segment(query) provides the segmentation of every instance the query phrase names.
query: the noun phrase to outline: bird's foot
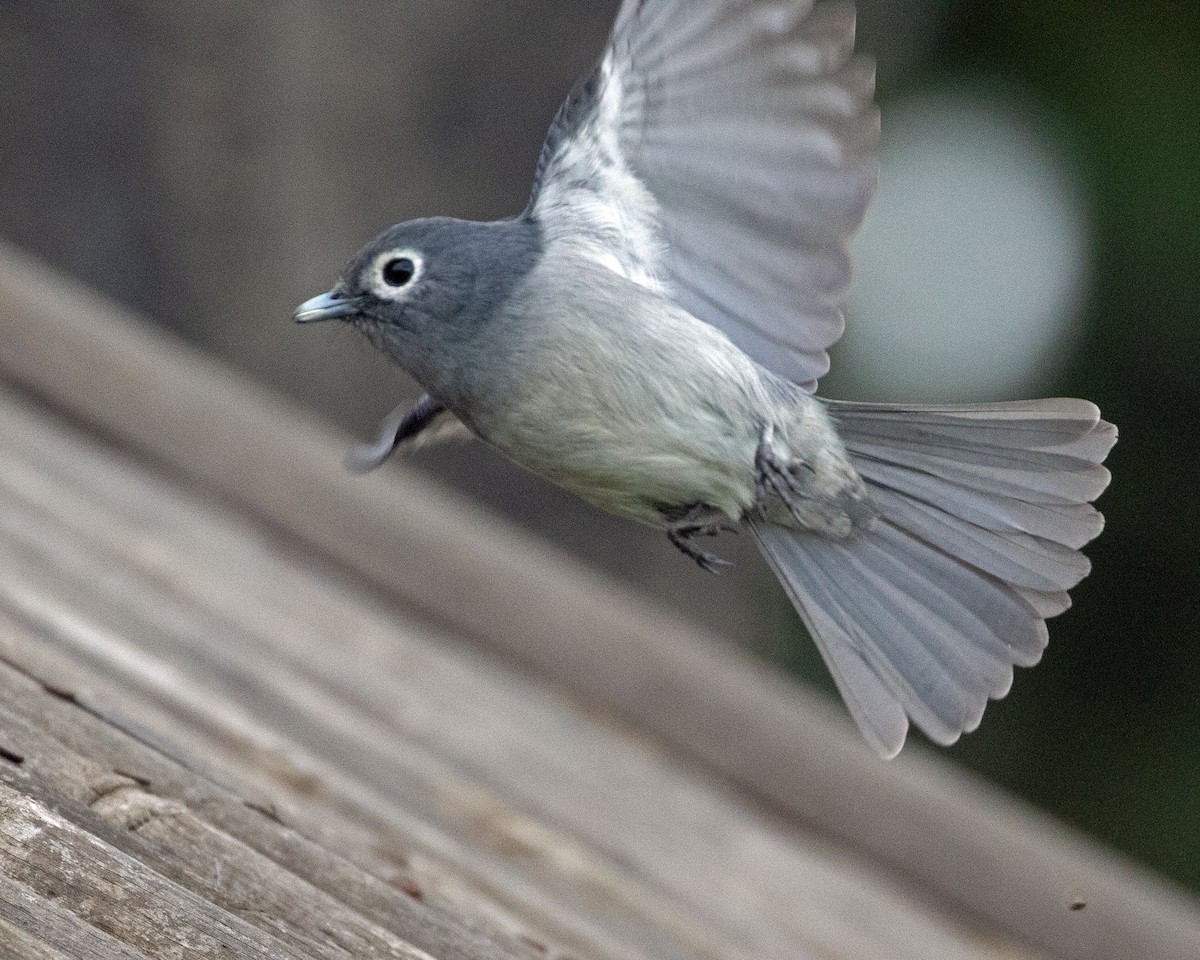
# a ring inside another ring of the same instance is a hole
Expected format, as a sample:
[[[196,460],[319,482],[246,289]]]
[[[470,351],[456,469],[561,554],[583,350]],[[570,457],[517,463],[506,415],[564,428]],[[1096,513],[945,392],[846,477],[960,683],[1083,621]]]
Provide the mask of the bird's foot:
[[[685,515],[667,527],[667,537],[673,545],[707,572],[717,574],[722,569],[733,564],[696,546],[693,541],[698,537],[712,537],[724,532],[738,533],[737,529],[730,523],[726,514],[718,509],[702,503],[691,507]]]

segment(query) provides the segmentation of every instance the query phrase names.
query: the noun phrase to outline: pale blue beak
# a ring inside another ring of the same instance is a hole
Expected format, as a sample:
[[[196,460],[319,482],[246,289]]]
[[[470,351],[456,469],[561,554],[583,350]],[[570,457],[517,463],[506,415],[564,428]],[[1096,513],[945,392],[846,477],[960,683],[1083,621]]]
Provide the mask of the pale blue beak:
[[[356,313],[360,302],[359,298],[346,298],[336,291],[331,291],[310,299],[299,306],[294,313],[295,322],[305,324],[342,318]]]

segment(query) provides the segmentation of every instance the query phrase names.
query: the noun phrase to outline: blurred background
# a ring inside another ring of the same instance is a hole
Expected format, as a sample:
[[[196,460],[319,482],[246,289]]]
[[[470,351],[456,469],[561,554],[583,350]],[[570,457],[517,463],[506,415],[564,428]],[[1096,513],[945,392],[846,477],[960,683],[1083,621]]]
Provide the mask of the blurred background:
[[[881,192],[857,244],[859,280],[825,395],[858,399],[994,400],[1063,393],[1093,398],[1122,431],[1110,463],[1116,482],[1101,502],[1109,529],[1089,550],[1096,570],[1075,593],[1076,607],[1052,625],[1052,645],[1039,669],[1019,672],[1012,693],[948,756],[1200,892],[1200,124],[1200,6],[1189,0],[1020,0],[860,0],[860,48],[878,57],[885,134]],[[389,409],[418,391],[345,329],[295,329],[288,320],[296,303],[328,287],[344,261],[383,226],[432,213],[490,220],[522,209],[545,128],[573,80],[600,52],[618,0],[208,0],[204,4],[148,0],[0,1],[0,232],[365,438]],[[421,453],[415,466],[741,644],[752,645],[829,691],[833,685],[773,579],[745,542],[721,542],[737,568],[717,583],[676,554],[660,536],[599,513],[474,444]]]

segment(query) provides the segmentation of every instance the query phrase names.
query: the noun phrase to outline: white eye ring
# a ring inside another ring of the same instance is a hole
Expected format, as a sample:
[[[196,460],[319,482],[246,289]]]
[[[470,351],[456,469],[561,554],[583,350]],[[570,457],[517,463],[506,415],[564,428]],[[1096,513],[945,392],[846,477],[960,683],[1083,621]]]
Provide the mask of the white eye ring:
[[[423,273],[424,259],[417,251],[405,248],[386,252],[375,257],[369,272],[371,291],[379,298],[396,301],[404,298],[420,279]],[[390,282],[388,277],[391,267],[399,261],[407,261],[412,271],[402,283]]]

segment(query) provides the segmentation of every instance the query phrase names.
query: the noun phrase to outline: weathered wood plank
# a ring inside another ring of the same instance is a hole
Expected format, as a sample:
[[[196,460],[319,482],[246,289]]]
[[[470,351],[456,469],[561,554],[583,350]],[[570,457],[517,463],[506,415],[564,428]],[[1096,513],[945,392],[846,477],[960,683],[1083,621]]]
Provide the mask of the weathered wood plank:
[[[29,934],[23,926],[19,927],[2,918],[4,913],[15,912],[9,903],[0,903],[0,952],[9,960],[70,960],[69,955],[64,953]],[[29,911],[20,911],[23,920],[27,920]],[[114,955],[110,953],[105,957],[98,957],[98,960],[107,960]],[[0,893],[0,898],[11,894]]]
[[[136,832],[139,842],[138,859],[215,905],[243,917],[272,935],[321,957],[364,956],[427,960],[429,947],[444,958],[525,957],[528,951],[483,936],[424,907],[403,891],[369,883],[362,873],[244,805],[193,779],[188,790],[170,789],[170,783],[133,776],[96,761],[96,747],[107,739],[92,721],[86,758],[72,752],[10,709],[0,709],[4,742],[15,744],[25,758],[23,770],[51,790],[81,804],[120,831]],[[128,743],[115,759],[133,760],[133,768],[163,770],[152,751]],[[16,691],[11,670],[0,667],[0,702],[28,701]],[[38,719],[45,719],[48,708],[71,709],[42,692]],[[419,948],[400,934],[401,927],[413,932],[423,945]],[[82,718],[77,715],[69,725],[78,730]]]
[[[251,804],[134,738],[107,720],[45,690],[42,684],[0,663],[0,749],[22,757],[22,766],[71,799],[89,806],[114,789],[138,786],[159,798],[177,801],[217,830],[389,930],[408,939],[421,950],[447,960],[524,957],[526,951],[428,904],[437,882],[426,863],[415,873],[398,848],[382,849],[376,877],[330,851],[347,832],[340,822],[327,833],[328,846],[321,846],[282,823],[278,812],[264,804]],[[37,666],[51,671],[57,683],[70,679],[70,672],[56,671],[45,658]],[[0,633],[12,640],[13,625],[0,623]],[[380,836],[369,841],[380,845]]]
[[[15,882],[0,871],[0,955],[7,960],[111,960],[148,960],[147,956],[92,926],[51,899],[42,896],[28,886]]]
[[[0,765],[0,868],[9,880],[32,890],[38,896],[54,902],[98,930],[151,956],[222,960],[232,957],[261,957],[308,960],[322,954],[290,946],[232,913],[194,894],[146,866],[145,850],[140,857],[126,852],[131,843],[62,798],[53,797],[37,783]]]
[[[80,694],[99,713],[130,722],[131,713],[186,746],[187,760],[215,769],[214,748],[228,750],[224,780],[232,773],[252,796],[273,797],[266,808],[279,810],[288,824],[295,824],[381,877],[390,878],[399,858],[417,879],[422,900],[510,933],[540,942],[572,945],[581,956],[619,956],[605,951],[606,938],[582,939],[573,933],[572,914],[528,881],[489,856],[487,852],[438,833],[385,794],[379,794],[306,755],[302,747],[270,737],[266,743],[245,738],[236,730],[211,726],[209,715],[190,710],[190,704],[177,704],[175,713],[155,705],[149,695],[126,683],[107,684],[92,664],[78,665],[37,650],[38,667],[70,690],[89,690],[96,695]],[[9,622],[0,634],[0,649],[11,654],[14,647],[28,659],[30,639],[20,635],[20,626]],[[19,637],[13,646],[3,646],[6,634]],[[212,708],[219,714],[228,703],[217,699]],[[108,705],[120,702],[120,715]],[[410,936],[426,933],[420,926]],[[142,722],[134,722],[133,730],[142,729]]]
[[[30,921],[28,910],[15,910],[12,904],[4,901],[5,897],[15,896],[12,891],[0,892],[0,954],[10,960],[70,960],[69,956],[27,932],[25,924],[18,926],[5,919],[4,913],[18,913],[27,925]],[[0,878],[0,888],[5,884]]]
[[[62,280],[48,281],[13,254],[0,279],[0,326],[6,345],[0,368],[82,418],[214,490],[416,608],[475,637],[693,755],[791,816],[920,883],[917,887],[1066,957],[1140,957],[1176,960],[1200,940],[1194,902],[915,751],[883,769],[831,715],[771,672],[666,619],[627,593],[602,584],[401,470],[365,481],[350,481],[339,472],[339,441],[266,392],[156,336]],[[1083,916],[1066,910],[1066,899],[1079,894],[1090,902]]]
[[[303,763],[313,780],[327,786],[350,779],[372,791],[374,806],[401,803],[441,832],[516,862],[562,901],[573,895],[579,907],[572,926],[596,938],[597,923],[626,931],[618,946],[684,957],[722,944],[727,955],[791,956],[806,943],[866,956],[886,947],[894,956],[971,955],[962,931],[946,936],[946,919],[914,910],[899,891],[845,864],[841,854],[814,856],[689,777],[661,757],[641,754],[504,670],[396,630],[395,615],[365,609],[360,597],[338,592],[301,569],[290,569],[253,537],[188,501],[143,478],[138,489],[119,489],[130,472],[69,447],[30,417],[22,421],[9,402],[0,433],[11,455],[0,469],[0,604],[53,626],[93,676],[115,675],[134,661],[164,701],[189,702],[188,723],[228,735],[230,718],[246,712],[225,693],[233,687],[240,702],[259,705],[257,714],[240,724],[239,735],[286,730],[298,737],[288,755],[317,752]],[[74,472],[94,492],[89,497],[24,458],[36,451],[39,463]],[[893,932],[869,935],[856,918],[892,916]],[[227,591],[252,580],[270,596],[236,598]],[[119,642],[113,634],[146,649],[113,659]],[[121,510],[138,517],[136,530],[120,526]],[[95,569],[107,571],[102,590],[89,586]],[[209,605],[208,590],[224,581],[224,591]],[[54,583],[53,599],[38,591],[38,583]],[[185,597],[170,582],[187,583]]]

